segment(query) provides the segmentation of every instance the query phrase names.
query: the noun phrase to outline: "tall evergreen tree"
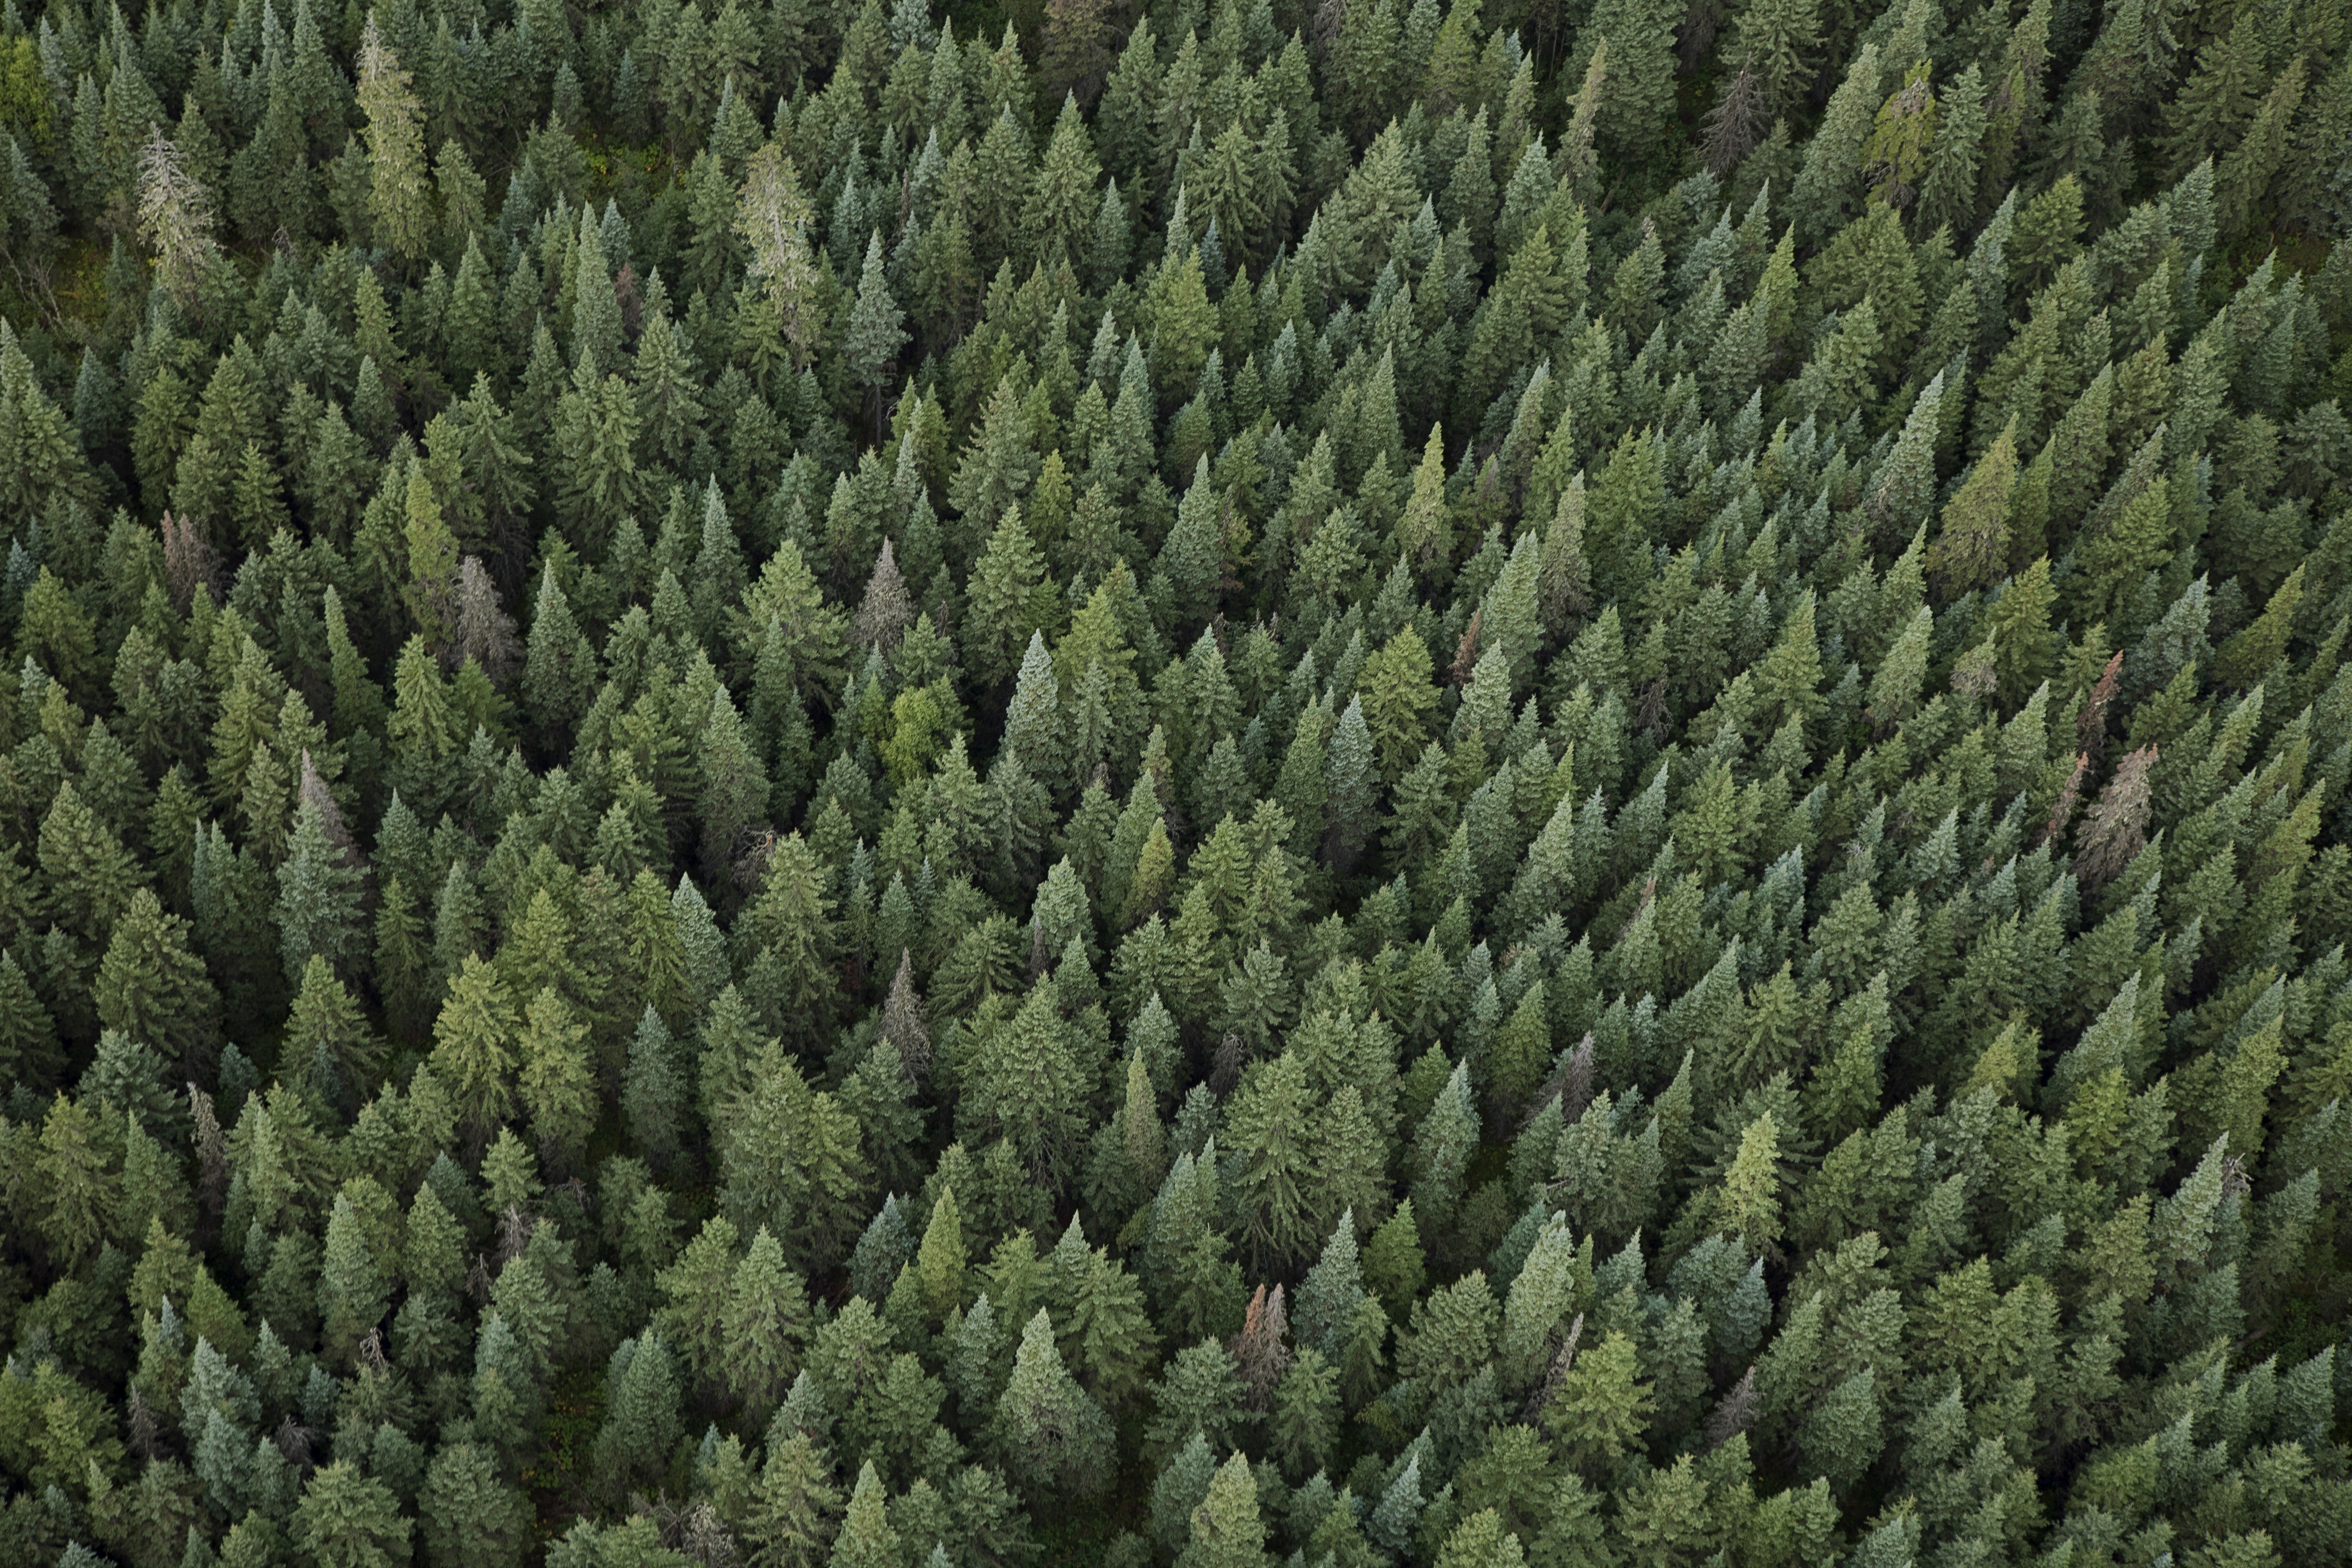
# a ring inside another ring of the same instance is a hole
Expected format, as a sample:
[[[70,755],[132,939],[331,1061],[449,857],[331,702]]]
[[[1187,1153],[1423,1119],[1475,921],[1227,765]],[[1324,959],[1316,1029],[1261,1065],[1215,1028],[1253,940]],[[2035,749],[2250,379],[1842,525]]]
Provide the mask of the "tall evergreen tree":
[[[1058,1493],[1088,1494],[1100,1488],[1111,1463],[1112,1427],[1097,1405],[1071,1379],[1056,1347],[1050,1314],[1041,1307],[1023,1331],[1010,1375],[994,1410],[993,1436],[1015,1480],[1042,1498]]]
[[[343,1459],[316,1471],[303,1489],[288,1532],[294,1543],[326,1568],[391,1568],[406,1558],[415,1523],[400,1512],[395,1495],[379,1481],[366,1478],[353,1463]]]
[[[92,995],[100,1025],[155,1047],[174,1058],[187,1075],[198,1077],[209,1069],[220,1028],[219,997],[199,957],[189,950],[187,921],[164,911],[152,890],[142,888],[133,892],[122,919],[116,925],[92,982]],[[28,1027],[39,1002],[27,994],[17,1003]],[[31,1068],[44,1053],[38,1047],[21,1046],[21,1066]],[[37,1081],[37,1074],[28,1073],[23,1082]]]
[[[307,963],[316,955],[347,974],[357,970],[366,951],[364,905],[366,873],[339,820],[331,819],[331,802],[322,789],[306,789],[295,813],[295,826],[278,872],[279,895],[276,910],[289,985],[299,987]]]
[[[372,15],[362,33],[357,61],[358,103],[365,118],[370,177],[369,209],[377,237],[404,259],[412,261],[421,254],[428,236],[430,211],[420,104],[412,89],[412,76],[378,29]]]
[[[380,1083],[385,1047],[368,1024],[358,1002],[323,958],[315,954],[308,959],[295,989],[295,1000],[289,1017],[281,1058],[290,1076],[308,1079],[327,1103],[343,1106],[362,1102]]]
[[[1257,1483],[1244,1455],[1236,1453],[1217,1470],[1201,1504],[1191,1512],[1191,1539],[1178,1560],[1188,1568],[1256,1568],[1269,1561],[1265,1546],[1265,1529],[1259,1513]]]

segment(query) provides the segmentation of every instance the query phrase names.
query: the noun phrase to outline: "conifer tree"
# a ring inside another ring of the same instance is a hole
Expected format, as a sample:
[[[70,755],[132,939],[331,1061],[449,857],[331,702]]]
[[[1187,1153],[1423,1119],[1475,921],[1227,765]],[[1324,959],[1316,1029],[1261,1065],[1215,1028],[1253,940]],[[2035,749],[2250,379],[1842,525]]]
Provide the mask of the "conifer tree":
[[[50,1087],[66,1062],[56,1024],[11,952],[0,952],[0,1068],[15,1081],[36,1089]]]
[[[1410,625],[1365,662],[1358,689],[1363,702],[1363,718],[1377,753],[1380,776],[1392,782],[1419,752],[1425,739],[1426,714],[1437,705],[1437,692],[1431,680],[1432,660],[1426,644]]]
[[[749,274],[761,284],[773,311],[789,357],[797,364],[805,363],[816,347],[824,325],[817,290],[819,275],[811,259],[805,231],[813,215],[808,200],[799,190],[797,168],[780,144],[771,142],[751,155],[738,197],[734,226],[751,249]]]
[[[73,932],[92,942],[110,941],[116,921],[128,911],[143,878],[116,837],[96,818],[69,781],[60,784],[38,831],[37,859],[47,883],[47,898],[51,912]]]
[[[593,1463],[601,1485],[625,1486],[662,1468],[681,1430],[680,1393],[670,1352],[657,1333],[650,1332],[625,1342],[614,1352],[606,1375],[608,1411],[594,1443]]]
[[[1843,219],[1859,192],[1864,148],[1877,105],[1880,62],[1876,44],[1865,42],[1831,99],[1822,127],[1808,144],[1804,161],[1791,191],[1800,229],[1814,237],[1824,237]]]
[[[289,986],[300,986],[306,966],[315,955],[346,973],[355,971],[365,950],[363,902],[366,875],[345,833],[340,845],[334,837],[341,821],[331,819],[331,804],[322,788],[306,791],[295,812],[294,828],[278,872],[278,898],[276,911]]]
[[[1478,1141],[1479,1119],[1472,1104],[1467,1060],[1457,1064],[1418,1129],[1414,1142],[1412,1198],[1417,1215],[1440,1226],[1450,1222],[1462,1195],[1465,1167]]]
[[[296,1545],[326,1568],[390,1568],[406,1558],[415,1523],[399,1512],[397,1498],[379,1481],[369,1479],[350,1460],[340,1460],[317,1471],[304,1487],[287,1532]]]
[[[1087,1494],[1097,1489],[1108,1474],[1113,1429],[1098,1405],[1072,1380],[1056,1348],[1050,1314],[1041,1307],[1023,1331],[1010,1377],[995,1405],[992,1433],[1014,1480],[1041,1498],[1059,1493]]]
[[[969,1140],[979,1143],[1000,1137],[1009,1140],[1026,1168],[1042,1184],[1055,1185],[1075,1163],[1081,1137],[1077,1113],[1086,1088],[1070,1025],[1061,1016],[1058,984],[1041,982],[1016,1013],[977,1044],[958,1119]]]
[[[1365,1281],[1389,1309],[1391,1318],[1400,1317],[1419,1294],[1425,1277],[1425,1263],[1412,1199],[1409,1196],[1398,1205],[1396,1211],[1375,1230],[1361,1257]]]
[[[858,1144],[856,1126],[832,1094],[813,1089],[770,1039],[750,1063],[750,1083],[719,1112],[721,1203],[744,1226],[772,1226],[792,1249],[792,1256],[822,1265],[845,1251],[855,1226],[856,1205],[866,1180],[866,1164]]]
[[[509,1564],[519,1562],[530,1545],[530,1512],[527,1499],[499,1476],[493,1453],[481,1443],[459,1441],[442,1446],[427,1469],[417,1506],[426,1559],[436,1568],[467,1562]]]
[[[992,684],[1016,674],[1020,660],[1013,649],[1025,645],[1034,624],[1030,621],[1031,605],[1042,577],[1043,561],[1016,504],[1002,514],[972,572],[971,613],[976,621],[972,647],[967,653],[976,674]]]
[[[519,1097],[549,1162],[560,1169],[572,1163],[593,1124],[596,1107],[593,1071],[584,1046],[587,1027],[573,1021],[572,1010],[552,985],[542,987],[528,1005],[515,1050],[520,1059]]]
[[[1340,714],[1326,753],[1325,782],[1329,826],[1324,839],[1324,858],[1336,872],[1348,871],[1369,838],[1380,770],[1370,728],[1361,696],[1356,696]]]
[[[855,384],[869,389],[869,395],[877,395],[889,366],[908,336],[902,329],[903,314],[893,298],[886,274],[879,234],[870,235],[855,301],[844,329],[841,349],[843,368]]]
[[[449,979],[449,990],[435,1026],[435,1043],[429,1058],[459,1115],[486,1135],[488,1128],[512,1112],[517,1103],[512,1078],[522,1060],[520,1048],[520,1019],[494,969],[470,952]]]
[[[1192,1516],[1206,1497],[1218,1468],[1205,1438],[1196,1431],[1165,1463],[1153,1485],[1151,1505],[1153,1534],[1164,1548],[1180,1554],[1191,1542]]]
[[[199,958],[188,949],[189,922],[163,910],[151,889],[134,890],[93,977],[92,996],[100,1024],[169,1053],[191,1075],[208,1069],[219,1030],[219,997]],[[28,1028],[41,1004],[26,991],[16,1004]],[[46,1052],[28,1044],[19,1047],[22,1067],[31,1069]],[[0,974],[0,995],[9,988],[5,974]],[[23,1081],[37,1081],[37,1074],[28,1071]],[[16,985],[25,984],[19,970]]]
[[[899,1541],[886,1517],[884,1486],[870,1458],[863,1463],[834,1544],[830,1563],[840,1568],[889,1568],[899,1561]]]
[[[360,1217],[347,1197],[339,1194],[328,1221],[320,1279],[322,1342],[341,1359],[351,1357],[360,1338],[371,1331],[384,1313],[388,1301],[389,1274],[370,1253]]]
[[[1757,72],[1764,90],[1767,112],[1782,110],[1813,68],[1812,52],[1820,41],[1819,5],[1813,0],[1762,0],[1740,12],[1733,31],[1734,47]]]
[[[357,62],[359,107],[366,117],[370,177],[369,208],[377,236],[404,259],[414,260],[425,247],[430,218],[420,105],[411,89],[412,76],[378,30],[372,15],[362,35]]]
[[[383,1043],[370,1027],[356,1000],[322,957],[312,955],[301,973],[288,1022],[282,1058],[291,1075],[306,1078],[330,1105],[350,1105],[365,1100],[379,1083],[384,1055]]]
[[[1244,1235],[1261,1270],[1288,1263],[1301,1255],[1312,1240],[1313,1210],[1308,1193],[1307,1090],[1304,1065],[1287,1051],[1276,1059],[1255,1065],[1246,1074],[1227,1116],[1227,1134],[1241,1163],[1234,1198],[1244,1215]]]
[[[624,1119],[634,1145],[659,1168],[678,1153],[686,1092],[675,1039],[650,1003],[644,1012],[629,1047],[620,1097]]]
[[[1256,1568],[1269,1561],[1265,1546],[1265,1528],[1259,1515],[1257,1481],[1252,1475],[1245,1456],[1236,1453],[1219,1468],[1199,1506],[1191,1512],[1191,1539],[1178,1560],[1188,1568]]]
[[[1979,210],[1979,161],[1986,127],[1986,91],[1979,65],[1972,61],[1937,92],[1936,135],[1930,146],[1917,208],[1917,221],[1927,232],[1948,225],[1956,235],[1971,228]]]
[[[801,1352],[811,1328],[802,1279],[785,1266],[782,1247],[765,1226],[756,1233],[730,1285],[724,1321],[726,1340],[730,1348],[726,1373],[726,1384],[752,1421],[761,1421],[781,1399],[799,1368]]]
[[[1019,667],[1012,700],[1006,710],[1004,750],[1017,757],[1034,778],[1052,779],[1061,773],[1059,752],[1058,687],[1042,633],[1033,631]]]
[[[1545,1420],[1562,1443],[1570,1461],[1591,1475],[1594,1467],[1610,1466],[1627,1452],[1644,1426],[1652,1407],[1650,1385],[1639,1377],[1639,1358],[1631,1338],[1614,1331],[1577,1357],[1545,1411]]]
[[[1942,511],[1939,528],[1928,555],[1928,569],[1945,594],[1955,596],[1986,584],[1999,574],[2010,552],[2009,510],[2018,471],[2014,418],[1976,464]]]
[[[200,302],[200,291],[217,248],[213,237],[214,212],[201,175],[188,166],[185,152],[157,126],[139,153],[138,201],[140,234],[155,251],[160,282],[182,311],[194,313]],[[37,195],[38,174],[24,164],[21,148],[12,138],[11,195],[14,219],[37,218],[47,206],[46,193]],[[47,213],[48,226],[55,226],[55,213]]]

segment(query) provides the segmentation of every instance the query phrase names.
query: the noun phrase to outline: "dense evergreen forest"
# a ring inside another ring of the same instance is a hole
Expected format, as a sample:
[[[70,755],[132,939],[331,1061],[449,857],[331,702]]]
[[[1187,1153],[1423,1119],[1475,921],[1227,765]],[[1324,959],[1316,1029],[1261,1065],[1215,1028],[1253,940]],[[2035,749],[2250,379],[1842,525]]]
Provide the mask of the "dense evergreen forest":
[[[2352,1545],[2352,6],[2319,0],[1077,0],[928,10],[925,0],[5,0],[0,33],[0,1568],[2339,1568]]]

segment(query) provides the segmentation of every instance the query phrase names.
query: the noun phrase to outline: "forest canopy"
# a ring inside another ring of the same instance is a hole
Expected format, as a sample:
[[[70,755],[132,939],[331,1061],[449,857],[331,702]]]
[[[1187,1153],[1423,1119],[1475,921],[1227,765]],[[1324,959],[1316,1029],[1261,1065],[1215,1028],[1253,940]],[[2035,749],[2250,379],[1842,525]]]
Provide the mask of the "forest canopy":
[[[2323,0],[1005,0],[933,14],[924,0],[6,0],[0,47],[0,1563],[100,1568],[2341,1568],[2352,1560],[2352,8]]]

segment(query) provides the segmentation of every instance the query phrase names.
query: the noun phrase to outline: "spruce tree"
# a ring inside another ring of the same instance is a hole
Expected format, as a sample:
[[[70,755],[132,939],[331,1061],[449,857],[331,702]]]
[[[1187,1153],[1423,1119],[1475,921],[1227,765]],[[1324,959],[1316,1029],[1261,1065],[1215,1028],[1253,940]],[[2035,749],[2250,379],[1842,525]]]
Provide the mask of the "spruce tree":
[[[528,1500],[499,1475],[493,1452],[480,1443],[460,1441],[443,1445],[427,1469],[416,1505],[427,1562],[439,1568],[467,1562],[508,1566],[519,1562],[529,1548],[531,1517]]]
[[[353,1462],[340,1459],[311,1475],[294,1510],[288,1533],[296,1545],[327,1568],[390,1568],[406,1558],[415,1523],[399,1511],[397,1498],[381,1482],[366,1478]]]
[[[894,299],[885,271],[880,235],[870,235],[854,304],[844,330],[841,346],[843,370],[854,384],[867,389],[869,396],[877,395],[898,352],[908,340],[902,326],[904,317]]]
[[[594,1123],[596,1110],[595,1079],[585,1044],[587,1026],[575,1021],[572,1009],[552,985],[542,987],[528,1005],[514,1048],[520,1063],[519,1098],[549,1163],[560,1170],[574,1162]]]
[[[751,1422],[761,1423],[780,1401],[799,1368],[802,1351],[811,1327],[802,1279],[785,1266],[782,1248],[764,1226],[756,1233],[730,1285],[724,1321],[727,1344],[726,1384]]]
[[[670,1352],[657,1333],[651,1331],[625,1342],[614,1352],[606,1371],[606,1415],[594,1441],[592,1462],[600,1485],[610,1487],[627,1486],[660,1470],[681,1433],[681,1393]]]
[[[1187,1568],[1259,1568],[1269,1560],[1265,1547],[1265,1527],[1259,1515],[1257,1482],[1251,1473],[1246,1457],[1236,1453],[1219,1468],[1200,1505],[1192,1511],[1190,1541],[1177,1560]]]
[[[369,208],[377,237],[405,259],[414,260],[425,248],[430,218],[420,105],[411,89],[412,76],[378,30],[372,16],[362,37],[357,64],[359,106],[365,116],[370,178]]]
[[[363,904],[366,873],[345,832],[335,841],[341,822],[331,818],[331,805],[322,789],[306,789],[295,813],[294,828],[278,872],[278,898],[276,911],[289,986],[301,986],[306,966],[315,955],[346,974],[358,968],[365,949]]]
[[[449,991],[435,1026],[435,1042],[429,1059],[460,1116],[486,1135],[488,1128],[510,1114],[518,1103],[512,1079],[522,1061],[520,1047],[520,1021],[494,969],[470,952],[449,979]]]
[[[370,1027],[359,1004],[322,957],[313,955],[305,963],[289,1018],[281,1057],[289,1076],[309,1081],[326,1103],[345,1107],[365,1101],[378,1086],[385,1054],[383,1043]]]
[[[92,996],[100,1024],[169,1053],[192,1077],[208,1070],[220,1027],[219,998],[200,958],[188,948],[189,921],[164,911],[152,890],[142,888],[133,892],[93,977]],[[41,1003],[24,987],[22,971],[16,971],[18,1027],[31,1029]],[[27,1042],[17,1047],[27,1082],[38,1081],[37,1064],[48,1052]],[[10,989],[6,973],[0,972],[0,998]],[[0,959],[0,964],[13,969],[13,959]]]
[[[1024,1328],[1015,1352],[1012,1374],[995,1405],[992,1434],[1014,1480],[1039,1498],[1066,1493],[1086,1495],[1098,1489],[1109,1472],[1113,1431],[1098,1405],[1070,1378],[1055,1344],[1050,1314],[1041,1307]]]

